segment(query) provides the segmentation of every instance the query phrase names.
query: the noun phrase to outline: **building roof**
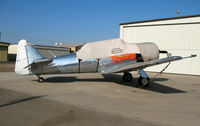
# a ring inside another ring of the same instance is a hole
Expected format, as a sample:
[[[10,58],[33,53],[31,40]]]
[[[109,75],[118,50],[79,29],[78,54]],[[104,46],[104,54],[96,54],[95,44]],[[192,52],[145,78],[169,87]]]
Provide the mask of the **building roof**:
[[[57,49],[66,50],[70,50],[63,47],[52,46],[38,45],[32,45],[36,48],[47,49]]]
[[[126,25],[131,24],[144,23],[149,22],[162,21],[169,20],[182,19],[187,18],[200,17],[200,15],[191,15],[187,16],[183,16],[175,17],[166,18],[156,19],[148,20],[140,21],[132,22],[120,23],[120,25]]]
[[[9,44],[11,43],[5,42],[0,42],[0,43],[5,44]]]
[[[10,44],[11,43],[4,42],[0,42],[0,45],[3,46],[9,46]]]
[[[79,47],[84,45],[85,44],[87,43],[56,43],[55,45],[59,47]]]

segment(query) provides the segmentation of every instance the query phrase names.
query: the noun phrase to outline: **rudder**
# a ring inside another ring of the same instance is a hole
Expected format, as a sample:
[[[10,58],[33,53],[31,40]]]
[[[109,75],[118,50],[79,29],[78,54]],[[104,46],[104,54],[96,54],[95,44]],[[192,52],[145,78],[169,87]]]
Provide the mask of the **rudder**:
[[[28,65],[28,59],[26,51],[26,47],[25,46],[27,45],[27,41],[25,40],[20,40],[18,43],[17,56],[15,66],[15,71],[17,74],[21,74],[26,75],[30,74],[30,70],[28,68],[24,68]]]

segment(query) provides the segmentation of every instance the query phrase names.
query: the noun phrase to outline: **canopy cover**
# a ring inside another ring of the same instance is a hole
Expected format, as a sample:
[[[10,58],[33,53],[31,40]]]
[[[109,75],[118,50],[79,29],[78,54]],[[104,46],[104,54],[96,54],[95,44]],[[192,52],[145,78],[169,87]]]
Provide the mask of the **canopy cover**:
[[[108,40],[100,41],[88,43],[83,46],[77,53],[78,58],[81,59],[95,58],[99,59],[111,56],[124,54],[129,53],[140,53],[142,56],[144,61],[152,60],[154,59],[158,59],[159,55],[159,50],[155,44],[153,43],[127,43],[120,39],[112,39]]]

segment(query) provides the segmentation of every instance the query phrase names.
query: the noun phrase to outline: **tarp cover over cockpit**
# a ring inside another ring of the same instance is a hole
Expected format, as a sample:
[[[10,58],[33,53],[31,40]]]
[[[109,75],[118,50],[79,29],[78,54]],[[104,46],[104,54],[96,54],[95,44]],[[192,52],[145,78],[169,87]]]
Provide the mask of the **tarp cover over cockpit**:
[[[122,40],[117,38],[118,39],[113,39],[101,41],[93,42],[85,44],[77,53],[78,58],[81,59],[95,58],[99,59],[115,55],[117,55],[129,53],[140,53],[142,56],[144,61],[152,60],[154,59],[158,59],[159,55],[159,50],[157,46],[153,43],[127,43]]]

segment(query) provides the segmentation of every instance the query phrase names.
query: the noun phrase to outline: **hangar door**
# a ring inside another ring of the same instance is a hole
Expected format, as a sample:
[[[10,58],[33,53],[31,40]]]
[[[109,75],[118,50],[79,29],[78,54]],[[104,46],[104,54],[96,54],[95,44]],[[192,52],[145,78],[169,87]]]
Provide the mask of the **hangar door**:
[[[157,44],[161,51],[162,50],[166,50],[174,55],[183,56],[188,56],[192,54],[196,54],[199,55],[195,58],[183,60],[175,62],[172,63],[166,71],[166,72],[171,73],[189,74],[196,75],[200,75],[200,54],[200,42],[200,23],[178,23],[174,24],[167,24],[161,25],[163,24],[153,25],[137,25],[129,27],[123,26],[121,30],[121,39],[126,40],[124,41],[132,43],[143,42],[153,42]],[[156,66],[146,69],[149,71],[153,71],[157,72],[161,70],[164,66],[165,65],[158,65],[160,66]]]

